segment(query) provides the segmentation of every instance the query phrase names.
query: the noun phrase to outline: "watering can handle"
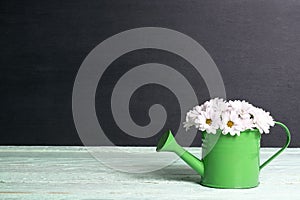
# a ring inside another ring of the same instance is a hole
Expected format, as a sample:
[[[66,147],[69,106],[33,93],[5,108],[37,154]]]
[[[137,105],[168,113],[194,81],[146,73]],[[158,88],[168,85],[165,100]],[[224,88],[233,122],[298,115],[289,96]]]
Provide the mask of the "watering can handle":
[[[280,122],[276,122],[274,123],[282,127],[285,131],[287,138],[285,145],[272,156],[267,160],[260,166],[260,170],[268,164],[283,151],[287,148],[291,140],[291,137],[289,129],[288,130],[287,126]]]

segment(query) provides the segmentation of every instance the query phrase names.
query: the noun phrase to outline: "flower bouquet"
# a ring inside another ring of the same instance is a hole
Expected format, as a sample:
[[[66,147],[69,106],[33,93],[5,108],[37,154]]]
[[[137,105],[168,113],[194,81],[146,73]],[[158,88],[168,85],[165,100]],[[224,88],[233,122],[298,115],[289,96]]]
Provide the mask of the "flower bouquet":
[[[267,112],[260,108],[256,107],[249,103],[243,100],[226,101],[220,98],[216,98],[205,102],[204,104],[195,106],[192,110],[189,111],[186,116],[186,121],[184,122],[184,126],[187,130],[193,126],[199,130],[207,133],[216,134],[217,130],[221,130],[222,134],[225,135],[230,134],[231,136],[240,135],[240,133],[244,131],[257,129],[261,133],[269,133],[270,127],[276,125],[272,117],[269,112]]]

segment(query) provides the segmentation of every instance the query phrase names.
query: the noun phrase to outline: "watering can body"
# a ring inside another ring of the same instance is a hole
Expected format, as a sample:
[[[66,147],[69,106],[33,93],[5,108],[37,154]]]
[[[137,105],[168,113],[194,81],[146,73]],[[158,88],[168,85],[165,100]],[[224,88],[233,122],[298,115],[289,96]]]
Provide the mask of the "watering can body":
[[[259,184],[258,180],[259,174],[259,166],[260,160],[259,156],[260,146],[260,134],[258,130],[253,130],[251,131],[246,131],[237,136],[226,135],[220,134],[216,143],[211,148],[211,140],[218,135],[208,134],[204,133],[202,153],[204,168],[205,169],[201,180],[201,184],[209,187],[226,188],[248,188],[255,187]]]
[[[202,133],[202,160],[198,159],[176,143],[176,142],[170,130],[162,136],[157,146],[157,151],[168,151],[176,153],[181,158],[201,176],[201,180],[200,184],[205,186],[217,188],[249,188],[256,187],[259,183],[259,174],[260,170],[283,151],[288,145],[290,141],[290,135],[289,131],[285,125],[279,122],[276,122],[286,130],[287,138],[285,146],[278,151],[270,158],[261,165],[260,164],[260,141],[261,135],[257,129],[244,131],[240,133],[240,136],[223,135],[219,129],[216,134],[209,134],[205,132]]]

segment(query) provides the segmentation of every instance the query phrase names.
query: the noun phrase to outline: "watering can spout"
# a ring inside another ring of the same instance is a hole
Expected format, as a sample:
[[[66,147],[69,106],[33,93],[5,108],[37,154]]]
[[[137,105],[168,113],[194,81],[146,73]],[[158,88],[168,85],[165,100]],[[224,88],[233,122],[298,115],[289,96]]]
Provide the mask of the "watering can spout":
[[[158,152],[165,151],[170,152],[174,152],[202,177],[204,174],[204,165],[202,160],[200,160],[196,157],[187,151],[177,143],[173,135],[170,130],[163,134],[158,143],[156,150]]]

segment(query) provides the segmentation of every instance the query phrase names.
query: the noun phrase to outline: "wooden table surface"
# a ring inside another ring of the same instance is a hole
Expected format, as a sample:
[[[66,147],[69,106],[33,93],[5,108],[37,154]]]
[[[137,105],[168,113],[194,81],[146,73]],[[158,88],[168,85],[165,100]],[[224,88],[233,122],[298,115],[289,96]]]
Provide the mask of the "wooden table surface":
[[[146,173],[130,173],[120,172],[110,167],[108,167],[98,160],[91,156],[89,149],[85,147],[28,147],[2,146],[0,149],[0,199],[31,199],[73,199],[95,200],[126,199],[132,200],[137,199],[237,199],[300,199],[300,149],[292,148],[288,149],[271,163],[262,170],[260,174],[260,186],[250,189],[216,189],[204,187],[199,184],[200,177],[180,160],[175,161],[174,163],[166,167],[161,164],[162,169]],[[156,151],[154,147],[122,147],[121,149],[134,156],[128,157],[119,155],[119,159],[112,156],[116,147],[97,147],[97,151],[101,152],[108,157],[114,159],[115,164],[119,165],[122,169],[132,169],[128,163],[132,163],[132,166],[137,166],[142,167],[147,165],[151,169],[155,164],[157,168],[161,161],[154,158],[148,162],[137,160],[134,155],[138,153],[147,153]],[[265,148],[261,150],[261,160],[264,160],[277,150],[273,148]],[[189,151],[198,156],[200,153],[199,148],[189,148]],[[168,156],[172,154],[164,153]],[[122,164],[126,167],[122,168]]]

